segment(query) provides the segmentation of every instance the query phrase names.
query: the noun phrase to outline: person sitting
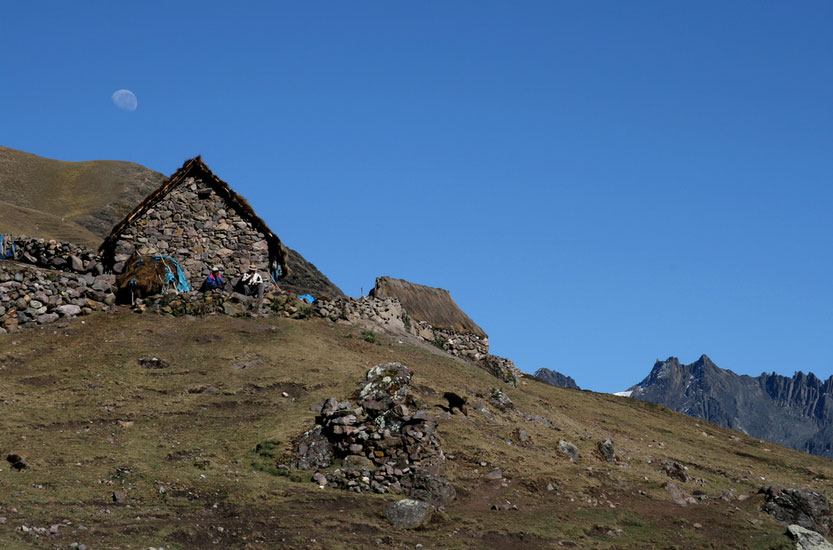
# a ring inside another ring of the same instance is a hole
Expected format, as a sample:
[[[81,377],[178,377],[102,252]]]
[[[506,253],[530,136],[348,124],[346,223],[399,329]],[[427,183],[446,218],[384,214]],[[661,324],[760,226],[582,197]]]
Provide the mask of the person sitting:
[[[264,293],[264,282],[262,276],[257,273],[257,267],[254,265],[249,265],[249,270],[245,273],[243,275],[236,286],[237,291],[247,296],[257,296],[258,298],[262,298]]]
[[[214,266],[201,287],[201,291],[206,292],[217,289],[222,290],[226,283],[222,274],[222,268],[219,266]]]

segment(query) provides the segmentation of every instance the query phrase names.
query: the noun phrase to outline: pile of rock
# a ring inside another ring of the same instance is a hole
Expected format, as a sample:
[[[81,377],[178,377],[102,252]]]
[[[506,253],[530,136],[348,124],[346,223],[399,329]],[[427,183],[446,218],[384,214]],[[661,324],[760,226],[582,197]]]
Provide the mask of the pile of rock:
[[[355,492],[400,493],[437,505],[443,505],[455,497],[455,490],[445,477],[446,462],[437,434],[437,421],[430,413],[422,409],[409,393],[413,370],[400,363],[389,363],[375,366],[369,370],[353,401],[340,401],[331,397],[322,406],[314,428],[303,434],[296,443],[292,467],[316,471],[313,480],[323,486],[329,484]],[[325,470],[333,465],[335,460],[341,460],[341,466],[333,470]]]
[[[46,271],[9,262],[0,265],[0,333],[14,332],[28,325],[44,325],[55,321],[62,317],[69,318],[98,311],[108,311],[116,301],[112,289],[113,277],[105,275],[80,274],[67,272]]]
[[[100,257],[93,251],[82,246],[67,242],[34,238],[18,235],[4,235],[3,244],[5,251],[13,253],[13,258],[3,258],[10,259],[44,268],[85,274],[87,273],[102,274],[104,270]]]

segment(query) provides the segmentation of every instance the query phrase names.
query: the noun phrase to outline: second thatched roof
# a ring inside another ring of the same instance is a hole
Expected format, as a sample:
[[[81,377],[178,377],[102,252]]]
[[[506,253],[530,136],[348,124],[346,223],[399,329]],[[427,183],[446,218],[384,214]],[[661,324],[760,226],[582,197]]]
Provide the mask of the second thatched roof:
[[[485,332],[464,313],[451,297],[449,292],[444,289],[425,286],[389,277],[378,277],[375,286],[371,291],[371,295],[380,298],[390,297],[398,299],[406,311],[416,320],[427,322],[437,329],[473,334],[483,337],[487,336]]]

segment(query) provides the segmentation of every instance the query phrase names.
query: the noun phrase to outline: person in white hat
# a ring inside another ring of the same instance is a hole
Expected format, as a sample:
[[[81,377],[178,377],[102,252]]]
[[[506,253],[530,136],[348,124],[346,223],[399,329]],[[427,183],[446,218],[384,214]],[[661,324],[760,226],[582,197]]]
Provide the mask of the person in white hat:
[[[216,289],[222,290],[226,283],[226,282],[222,274],[222,266],[217,265],[212,268],[211,272],[203,283],[201,290],[204,292],[210,291]]]
[[[243,274],[238,284],[238,291],[248,296],[257,296],[258,298],[262,298],[264,293],[264,282],[262,276],[257,271],[257,266],[253,264],[248,266],[248,271]]]

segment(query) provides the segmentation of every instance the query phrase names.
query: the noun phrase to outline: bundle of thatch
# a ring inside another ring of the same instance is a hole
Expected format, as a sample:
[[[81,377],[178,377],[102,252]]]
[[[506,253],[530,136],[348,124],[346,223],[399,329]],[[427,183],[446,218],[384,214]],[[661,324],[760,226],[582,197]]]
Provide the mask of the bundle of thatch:
[[[169,256],[140,256],[135,253],[126,261],[124,271],[116,277],[117,299],[120,303],[133,303],[135,299],[158,294],[176,293],[191,290],[182,270],[177,262]]]

